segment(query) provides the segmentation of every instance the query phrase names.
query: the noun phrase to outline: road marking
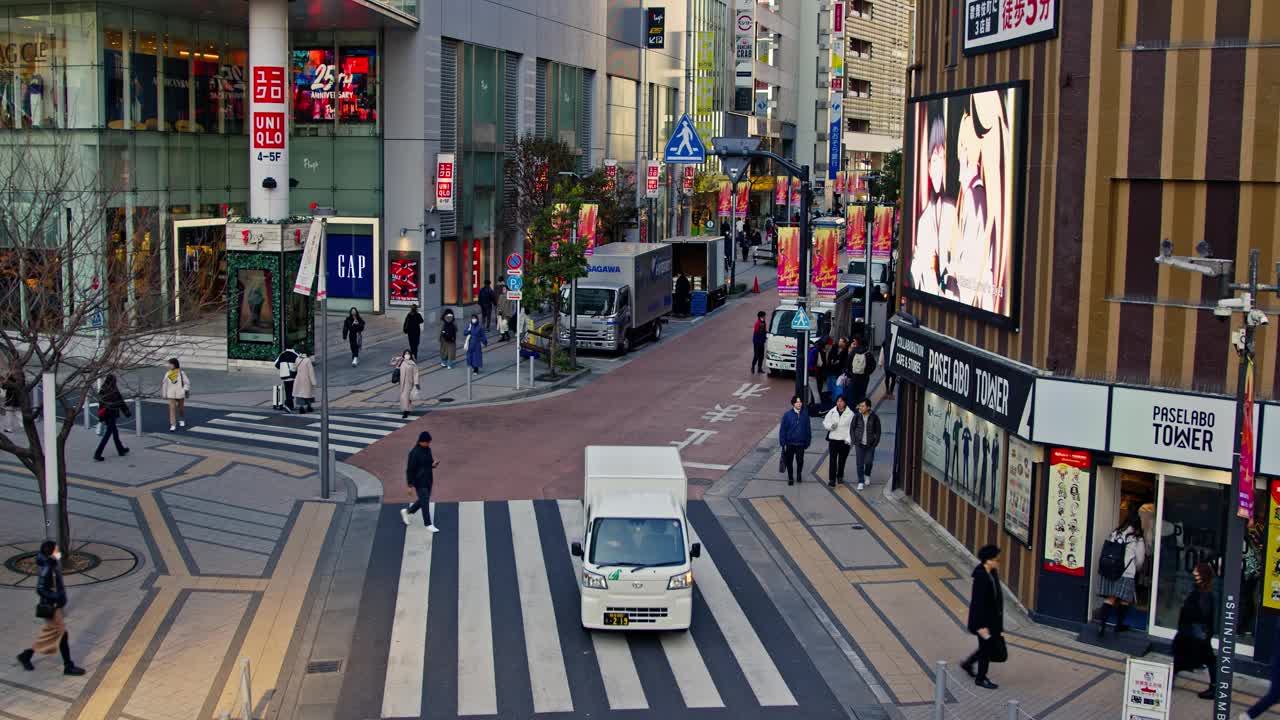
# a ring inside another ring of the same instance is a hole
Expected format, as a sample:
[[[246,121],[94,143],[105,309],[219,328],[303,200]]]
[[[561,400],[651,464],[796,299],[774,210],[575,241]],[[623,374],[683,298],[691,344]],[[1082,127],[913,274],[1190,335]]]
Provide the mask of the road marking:
[[[687,707],[696,708],[723,707],[724,704],[707,667],[692,637],[688,632],[682,633],[662,633],[661,642],[674,677]]]
[[[493,715],[497,713],[496,689],[488,565],[483,502],[464,502],[459,504],[458,531],[459,546],[457,683],[458,715]]]
[[[682,464],[685,468],[724,471],[731,470],[733,466],[729,465],[712,464],[687,461],[682,462]]]
[[[378,438],[388,435],[395,430],[390,429],[362,427],[358,426],[329,422],[329,429],[355,433],[358,435],[369,435]],[[308,425],[309,428],[315,428],[317,432],[322,425],[318,421]]]
[[[590,631],[591,636],[611,710],[647,709],[648,705],[628,643],[622,634]],[[580,540],[583,529],[583,509],[580,502],[572,500],[558,500],[560,513],[567,541]],[[582,571],[581,559],[573,557],[576,585],[581,593],[580,579]]]
[[[422,689],[424,677],[426,638],[433,534],[420,522],[411,522],[406,530],[395,612],[390,643],[381,717],[420,717],[422,713]],[[430,503],[433,514],[435,503]]]
[[[312,430],[305,428],[275,425],[266,425],[221,419],[214,419],[199,427],[209,428],[209,426],[255,428],[262,430],[265,434],[272,436],[278,433],[287,435],[319,439],[320,434],[319,430]],[[329,438],[349,442],[375,442],[370,438],[331,432]]]
[[[695,581],[708,605],[760,705],[769,706],[796,705],[796,701],[784,680],[704,545],[701,556],[692,562]],[[697,542],[697,534],[691,523],[690,528],[691,539]]]
[[[261,434],[243,432],[218,428],[210,428],[206,426],[188,427],[187,432],[220,437],[227,437],[259,441],[265,441]],[[307,448],[314,450],[318,447],[318,441],[304,440],[286,437],[274,437],[269,439],[270,444],[279,444]],[[362,448],[334,445],[329,446],[339,452],[354,454],[360,452]]]
[[[384,427],[394,430],[402,427],[409,422],[397,415],[398,422],[369,416],[332,416],[330,419],[332,425],[333,422],[350,423],[358,423],[363,426],[370,427]]]
[[[573,710],[572,696],[569,688],[533,502],[529,500],[509,502],[512,535],[525,639],[534,709],[538,713],[569,712]]]
[[[228,413],[225,417],[241,419],[245,420],[262,421],[269,419],[268,416],[255,415],[235,412],[237,413]]]

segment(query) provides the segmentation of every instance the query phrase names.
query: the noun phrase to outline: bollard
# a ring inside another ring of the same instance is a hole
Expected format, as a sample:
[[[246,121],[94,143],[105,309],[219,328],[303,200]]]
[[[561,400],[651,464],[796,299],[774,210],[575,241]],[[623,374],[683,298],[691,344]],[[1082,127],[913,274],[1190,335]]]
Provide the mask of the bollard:
[[[1008,709],[1007,720],[1018,720],[1018,715],[1019,711],[1018,707],[1019,705],[1018,701],[1014,699],[1010,699],[1007,705]]]
[[[471,367],[468,364],[465,369],[467,380],[466,386],[467,388],[467,399],[472,401],[472,377],[474,373]]]
[[[331,479],[336,469],[336,450],[329,446],[327,462],[329,470],[330,471],[322,476],[322,480],[321,495],[322,499],[329,499],[331,494]]]
[[[932,720],[944,720],[944,708],[946,692],[946,661],[938,661],[936,666],[934,702]]]
[[[531,390],[535,388],[535,358],[531,356],[529,359],[529,387]]]
[[[83,407],[83,415],[84,427],[88,430],[91,426],[90,411],[90,403],[86,401]]]
[[[140,437],[143,433],[142,412],[142,406],[141,397],[135,397],[134,404],[135,435]]]

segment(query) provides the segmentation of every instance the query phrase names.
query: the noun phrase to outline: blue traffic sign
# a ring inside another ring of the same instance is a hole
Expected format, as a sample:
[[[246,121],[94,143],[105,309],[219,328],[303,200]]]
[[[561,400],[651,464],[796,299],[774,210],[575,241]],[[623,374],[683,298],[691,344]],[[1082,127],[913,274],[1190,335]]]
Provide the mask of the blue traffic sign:
[[[687,114],[682,114],[675,126],[671,137],[666,145],[664,153],[664,162],[669,163],[685,163],[698,164],[706,162],[706,148],[695,127]]]
[[[807,313],[803,310],[799,310],[795,314],[791,323],[791,329],[799,331],[808,331],[812,329],[811,321]]]
[[[522,291],[523,282],[522,277],[518,275],[509,275],[506,279],[506,286],[509,291]]]

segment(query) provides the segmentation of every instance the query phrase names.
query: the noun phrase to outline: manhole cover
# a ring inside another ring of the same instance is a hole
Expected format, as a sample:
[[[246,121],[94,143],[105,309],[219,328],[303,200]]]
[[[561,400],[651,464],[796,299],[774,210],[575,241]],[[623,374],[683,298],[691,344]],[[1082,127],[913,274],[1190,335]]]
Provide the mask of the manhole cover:
[[[307,674],[319,674],[336,673],[341,669],[342,660],[320,660],[309,662],[306,670]]]
[[[128,549],[112,544],[94,541],[82,541],[74,544],[75,549],[69,553],[64,553],[62,564],[64,581],[67,586],[78,586],[103,582],[123,576],[134,570],[139,564],[139,557]],[[3,562],[3,570],[0,574],[0,585],[34,587],[38,568],[36,557],[41,541],[12,543],[2,548],[8,553]]]

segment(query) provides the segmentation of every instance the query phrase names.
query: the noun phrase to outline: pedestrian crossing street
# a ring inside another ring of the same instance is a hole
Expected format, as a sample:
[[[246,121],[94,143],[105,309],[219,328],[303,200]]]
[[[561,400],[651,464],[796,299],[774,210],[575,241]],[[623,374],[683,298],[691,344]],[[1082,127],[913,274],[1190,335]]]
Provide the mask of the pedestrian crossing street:
[[[261,414],[238,412],[230,412],[189,425],[184,431],[208,438],[293,452],[318,452],[320,433],[320,412],[301,415]],[[402,419],[400,413],[388,412],[367,414],[331,414],[329,425],[329,444],[339,459],[355,454],[414,419]]]
[[[406,529],[399,518],[399,506],[384,508],[357,626],[384,624],[385,629],[364,635],[364,656],[351,661],[375,663],[386,673],[372,672],[364,702],[352,700],[361,693],[345,691],[341,714],[353,717],[410,718],[495,717],[598,717],[625,711],[624,717],[654,717],[675,711],[681,717],[724,717],[727,711],[743,717],[843,718],[843,714],[808,658],[704,502],[690,502],[691,540],[703,543],[703,556],[694,560],[694,622],[689,632],[611,632],[583,630],[579,618],[580,560],[569,555],[569,541],[580,539],[583,509],[579,501],[539,501],[469,502],[432,506],[437,534],[428,533],[419,514]]]

